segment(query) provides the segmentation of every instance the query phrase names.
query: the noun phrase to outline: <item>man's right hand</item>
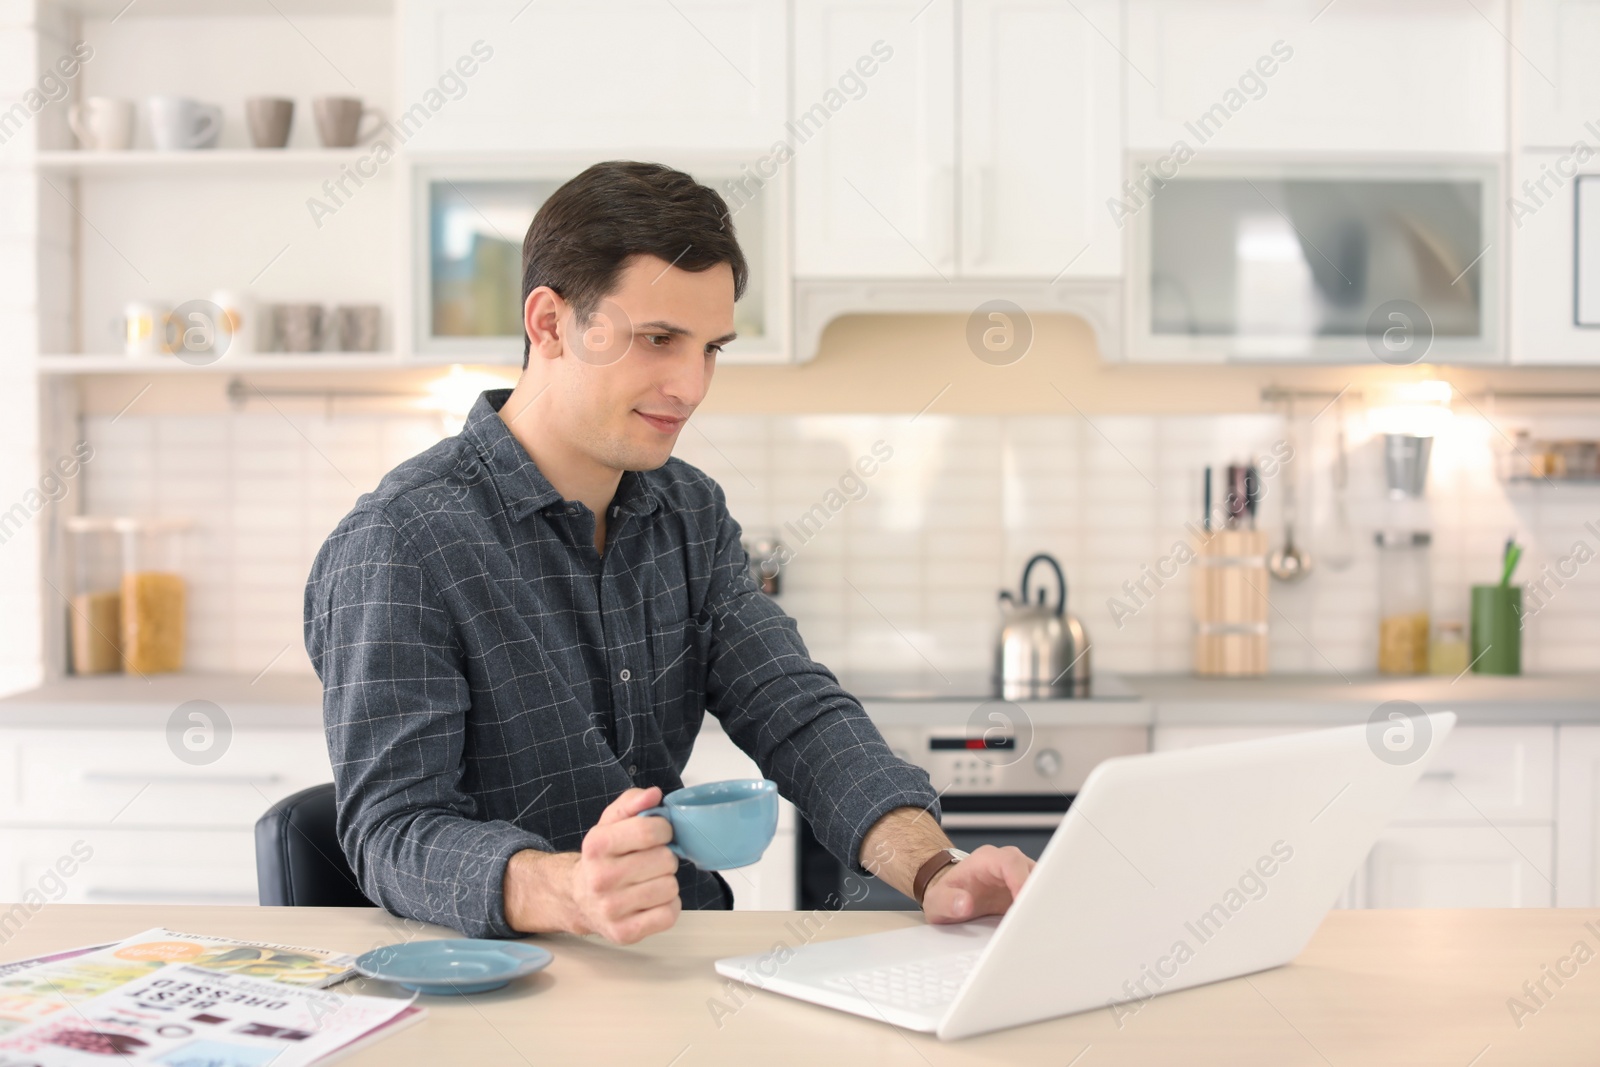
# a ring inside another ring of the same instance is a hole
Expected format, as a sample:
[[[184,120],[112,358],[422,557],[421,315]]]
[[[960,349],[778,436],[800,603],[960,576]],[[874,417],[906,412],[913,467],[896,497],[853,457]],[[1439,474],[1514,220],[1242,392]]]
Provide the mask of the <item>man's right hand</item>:
[[[630,944],[671,927],[682,910],[676,875],[679,860],[666,846],[673,833],[665,818],[636,818],[636,814],[661,803],[660,788],[628,789],[609,805],[583,839],[580,852],[550,854],[527,849],[512,856],[503,879],[506,919],[515,930],[528,933],[563,932],[600,935],[619,944]]]
[[[625,791],[603,811],[597,824],[584,837],[579,856],[570,873],[572,899],[583,928],[574,932],[595,933],[620,944],[630,944],[671,927],[682,910],[676,873],[680,860],[665,846],[672,837],[672,827],[663,817],[636,818],[636,814],[661,803],[661,789],[653,787]]]

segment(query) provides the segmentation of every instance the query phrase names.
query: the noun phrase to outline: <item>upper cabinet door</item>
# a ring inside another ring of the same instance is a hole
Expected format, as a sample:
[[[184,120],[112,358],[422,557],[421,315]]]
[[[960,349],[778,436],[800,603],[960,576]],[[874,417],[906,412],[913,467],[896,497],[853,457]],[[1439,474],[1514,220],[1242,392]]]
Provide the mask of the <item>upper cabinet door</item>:
[[[1071,5],[1054,0],[965,0],[962,6],[961,265],[964,274],[975,276],[1046,277],[1115,275],[1121,271],[1122,236],[1107,207],[1121,179],[1121,36],[1118,0],[1083,0]]]
[[[1211,150],[1419,153],[1503,153],[1506,148],[1507,0],[1334,0],[1127,0],[1129,147],[1168,153],[1181,141],[1195,156]]]
[[[652,149],[764,151],[783,131],[786,91],[785,3],[781,0],[588,0],[581,3],[547,3],[524,0],[402,0],[403,39],[402,114],[393,117],[408,149],[546,152],[622,152],[645,155]]]
[[[1600,0],[1524,0],[1520,6],[1519,51],[1512,59],[1520,92],[1520,138],[1523,148],[1568,148],[1580,140],[1592,146],[1600,135],[1600,64],[1595,63],[1595,47],[1600,38]]]
[[[791,148],[795,187],[795,274],[814,277],[953,277],[955,269],[955,85],[953,0],[795,0],[793,34],[794,94],[786,144]]]

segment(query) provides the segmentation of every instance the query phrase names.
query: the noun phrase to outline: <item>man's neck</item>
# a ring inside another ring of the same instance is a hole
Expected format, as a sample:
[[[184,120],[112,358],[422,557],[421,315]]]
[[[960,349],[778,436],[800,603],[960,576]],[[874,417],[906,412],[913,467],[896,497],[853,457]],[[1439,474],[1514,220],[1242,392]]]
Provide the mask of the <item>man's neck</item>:
[[[551,402],[551,395],[524,375],[500,409],[499,416],[545,477],[565,500],[582,502],[595,516],[595,542],[597,551],[603,551],[608,509],[618,489],[622,472],[597,462],[551,432],[552,420],[546,417],[546,405]]]

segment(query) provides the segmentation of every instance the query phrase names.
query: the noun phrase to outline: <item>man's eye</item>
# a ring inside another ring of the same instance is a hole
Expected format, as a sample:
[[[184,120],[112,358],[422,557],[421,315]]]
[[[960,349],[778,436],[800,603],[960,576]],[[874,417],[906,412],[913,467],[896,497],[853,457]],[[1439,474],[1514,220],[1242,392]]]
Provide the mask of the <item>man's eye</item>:
[[[671,339],[671,335],[665,334],[645,335],[648,343],[656,347],[664,347],[670,343]]]
[[[723,349],[721,345],[708,345],[705,353],[707,357],[714,357],[720,355]]]

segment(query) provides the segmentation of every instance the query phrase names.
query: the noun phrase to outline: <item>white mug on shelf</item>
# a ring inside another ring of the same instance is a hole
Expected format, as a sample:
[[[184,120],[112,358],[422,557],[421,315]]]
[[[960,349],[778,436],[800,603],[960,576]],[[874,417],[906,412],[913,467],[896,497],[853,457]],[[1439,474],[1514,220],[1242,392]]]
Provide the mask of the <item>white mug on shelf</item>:
[[[255,352],[258,327],[256,302],[248,293],[232,290],[218,290],[212,294],[211,300],[221,311],[218,324],[219,334],[225,335],[220,343],[221,351],[234,354],[247,354]]]
[[[146,102],[150,130],[156,149],[166,151],[185,150],[214,147],[222,130],[222,109],[218,106],[179,96],[150,96]]]
[[[96,151],[121,151],[131,147],[134,135],[135,107],[132,101],[113,97],[95,96],[72,104],[68,111],[68,124],[84,149]]]
[[[155,356],[169,351],[166,341],[168,310],[161,305],[150,300],[136,299],[127,302],[122,316],[113,323],[123,338],[125,356],[137,358]]]

